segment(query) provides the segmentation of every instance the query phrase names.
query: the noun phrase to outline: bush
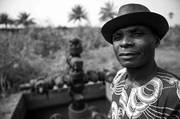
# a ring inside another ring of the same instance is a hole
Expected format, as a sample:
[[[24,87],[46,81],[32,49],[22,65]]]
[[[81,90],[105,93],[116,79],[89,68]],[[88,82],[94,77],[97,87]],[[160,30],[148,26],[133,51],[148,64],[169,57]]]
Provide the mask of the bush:
[[[160,46],[165,47],[171,47],[180,48],[180,26],[178,25],[174,26],[176,27],[170,27],[169,31],[168,32],[164,38],[162,42],[162,45]]]
[[[24,29],[9,31],[0,31],[0,61],[1,75],[6,74],[8,78],[6,79],[13,83],[13,86],[16,87],[20,84],[25,82],[29,82],[30,79],[35,78],[41,75],[47,74],[51,75],[52,74],[56,74],[58,73],[63,75],[66,74],[66,56],[68,55],[69,41],[74,38],[78,38],[82,41],[83,49],[82,57],[84,60],[84,71],[90,70],[94,70],[113,69],[117,70],[121,68],[115,57],[113,52],[109,45],[103,38],[100,32],[100,28],[83,27],[75,28],[53,28],[47,27],[49,28],[34,28]],[[179,48],[180,42],[180,26],[174,26],[176,27],[171,27],[167,35],[163,39],[161,44],[161,48],[165,49],[166,47],[170,47]],[[167,68],[169,67],[168,62],[164,63],[164,60],[160,60],[159,63],[162,67]],[[179,69],[177,65],[174,69]],[[163,59],[168,59],[166,58],[160,58]]]

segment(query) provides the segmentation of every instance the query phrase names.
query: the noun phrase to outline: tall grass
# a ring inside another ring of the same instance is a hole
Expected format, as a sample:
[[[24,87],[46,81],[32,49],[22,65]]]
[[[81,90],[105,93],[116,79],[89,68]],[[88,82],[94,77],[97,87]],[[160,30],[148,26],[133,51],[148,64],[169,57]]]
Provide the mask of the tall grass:
[[[156,56],[155,57],[158,64],[158,65],[164,69],[168,70],[168,71],[173,73],[180,77],[180,53],[178,49],[170,48],[158,48],[156,52]]]
[[[100,28],[83,27],[75,28],[48,28],[33,28],[15,31],[0,31],[0,66],[1,74],[6,75],[7,79],[13,87],[18,87],[19,84],[26,82],[33,78],[43,75],[48,74],[48,75],[58,73],[63,75],[66,71],[66,57],[68,54],[69,41],[73,38],[77,37],[82,40],[83,48],[83,52],[82,57],[84,60],[84,71],[91,70],[118,69],[122,68],[116,59],[113,51],[111,46],[104,40],[100,32]],[[179,69],[180,69],[180,65],[179,61],[180,57],[179,51],[176,49],[179,49],[180,31],[180,26],[176,26],[173,28],[171,28],[166,37],[162,40],[162,44],[157,51],[156,59],[159,65],[164,68],[170,71],[174,72],[180,76]],[[168,49],[165,47],[171,47]]]

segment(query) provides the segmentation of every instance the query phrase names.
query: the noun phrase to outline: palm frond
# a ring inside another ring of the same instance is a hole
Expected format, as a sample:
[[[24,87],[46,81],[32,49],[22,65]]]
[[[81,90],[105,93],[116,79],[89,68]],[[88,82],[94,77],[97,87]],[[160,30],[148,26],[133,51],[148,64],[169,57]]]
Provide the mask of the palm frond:
[[[71,13],[69,15],[69,21],[68,19],[69,23],[71,21],[75,21],[73,22],[79,21],[79,22],[84,19],[84,20],[88,20],[87,14],[83,8],[83,7],[79,5],[75,5],[72,9]]]
[[[109,2],[105,3],[105,6],[103,7],[101,7],[101,9],[99,13],[101,15],[99,19],[101,20],[99,21],[106,21],[106,20],[114,18],[114,17],[116,14],[114,11],[114,4]]]

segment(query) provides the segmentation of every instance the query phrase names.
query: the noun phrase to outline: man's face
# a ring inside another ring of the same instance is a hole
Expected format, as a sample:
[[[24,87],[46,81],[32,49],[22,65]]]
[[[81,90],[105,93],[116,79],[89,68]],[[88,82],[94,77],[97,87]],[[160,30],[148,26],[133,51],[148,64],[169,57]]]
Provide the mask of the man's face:
[[[155,49],[159,44],[159,42],[156,37],[148,27],[142,26],[130,26],[118,30],[114,33],[112,38],[113,44],[113,48],[116,56],[118,60],[123,67],[132,68],[137,68],[142,66],[150,62],[154,61],[154,55]]]

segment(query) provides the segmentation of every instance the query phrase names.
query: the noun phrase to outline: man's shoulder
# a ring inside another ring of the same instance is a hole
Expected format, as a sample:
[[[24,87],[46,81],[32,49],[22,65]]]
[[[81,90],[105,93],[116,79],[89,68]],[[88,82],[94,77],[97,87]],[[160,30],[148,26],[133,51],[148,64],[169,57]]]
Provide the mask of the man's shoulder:
[[[174,83],[175,82],[179,82],[180,80],[180,78],[175,74],[163,69],[161,69],[158,71],[157,72],[156,76],[160,78],[162,80],[170,84]]]
[[[159,70],[161,71],[158,71],[156,76],[162,81],[162,87],[164,94],[168,97],[172,98],[173,97],[177,97],[177,95],[180,100],[180,78],[176,75],[168,71],[164,70]]]

